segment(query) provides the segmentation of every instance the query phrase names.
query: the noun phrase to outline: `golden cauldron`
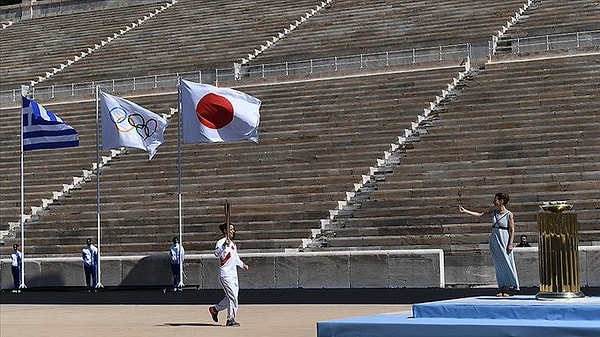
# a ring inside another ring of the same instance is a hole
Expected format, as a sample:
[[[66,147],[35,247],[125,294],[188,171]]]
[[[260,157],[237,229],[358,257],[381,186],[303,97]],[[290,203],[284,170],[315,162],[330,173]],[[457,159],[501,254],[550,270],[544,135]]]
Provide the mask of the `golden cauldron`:
[[[540,207],[544,212],[538,213],[537,218],[539,233],[538,255],[539,261],[540,290],[536,295],[537,300],[546,300],[580,298],[586,297],[580,290],[579,273],[578,238],[577,234],[578,230],[577,215],[568,211],[574,206],[562,201],[544,202]]]

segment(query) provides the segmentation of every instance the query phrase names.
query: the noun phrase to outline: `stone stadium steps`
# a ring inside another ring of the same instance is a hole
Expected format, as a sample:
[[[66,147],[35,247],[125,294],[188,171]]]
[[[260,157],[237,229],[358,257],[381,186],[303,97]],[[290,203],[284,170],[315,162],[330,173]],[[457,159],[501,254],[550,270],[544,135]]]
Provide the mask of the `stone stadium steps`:
[[[286,196],[282,195],[269,195],[261,197],[254,195],[247,197],[239,197],[232,194],[228,200],[237,200],[240,204],[236,208],[240,214],[236,216],[245,221],[260,220],[268,220],[268,213],[279,216],[289,212],[289,216],[304,218],[315,212],[323,216],[327,211],[313,209],[321,203],[335,204],[335,199],[341,195],[338,191],[329,193],[314,193],[309,196],[297,195]],[[170,201],[168,197],[161,201],[136,201],[134,194],[129,195],[129,200],[114,202],[104,200],[108,198],[101,198],[101,205],[103,212],[103,218],[150,218],[157,213],[164,216],[177,217],[177,193],[170,193]],[[83,199],[76,198],[67,202],[62,200],[55,204],[60,213],[53,212],[52,208],[44,214],[44,222],[55,220],[60,222],[61,217],[67,219],[82,217],[87,213],[95,214],[95,198]],[[223,205],[207,205],[203,198],[199,202],[191,198],[184,200],[184,212],[187,217],[207,216],[210,222],[222,217],[219,210]],[[90,202],[90,206],[84,208],[80,206],[84,202]],[[216,199],[221,202],[226,198],[220,195]],[[46,226],[42,223],[35,227]],[[90,215],[88,219],[96,218]],[[201,214],[195,214],[198,210]],[[209,211],[214,213],[208,215]]]
[[[292,34],[278,42],[275,48],[268,49],[252,62],[258,64],[322,58],[327,57],[409,49],[417,47],[457,44],[469,42],[485,41],[522,5],[522,1],[506,1],[492,6],[476,1],[436,1],[429,3],[415,0],[392,4],[386,1],[370,1],[368,7],[354,1],[344,0],[337,1],[317,15],[314,16]]]
[[[522,170],[512,169],[503,176],[501,171],[494,171],[494,176],[482,178],[481,174],[490,171],[484,168],[480,173],[473,170],[464,173],[459,177],[453,176],[460,179],[461,189],[468,189],[467,186],[471,186],[483,183],[500,186],[504,184],[508,181],[519,184],[560,183],[580,183],[582,178],[591,181],[595,180],[600,180],[600,169],[596,163],[597,169],[594,171],[581,172],[581,166],[577,166],[573,172],[564,172],[562,169],[560,173],[550,175],[552,180],[549,180],[548,173],[543,172],[527,174],[525,175]],[[380,183],[386,189],[398,190],[414,188],[422,189],[435,188],[445,188],[450,187],[457,188],[456,180],[449,179],[445,180],[440,179],[434,180],[429,180],[425,178],[426,173],[422,173],[422,177],[412,177],[408,176],[400,177],[395,177]]]
[[[149,225],[145,227],[136,227],[137,231],[126,232],[119,228],[115,230],[114,228],[102,228],[101,232],[107,239],[102,241],[106,244],[141,244],[151,242],[163,242],[167,246],[173,236],[178,236],[178,232],[175,227],[172,234],[166,233],[156,234],[157,227]],[[89,229],[77,229],[73,231],[63,230],[54,232],[50,229],[43,232],[35,232],[36,236],[30,234],[26,238],[26,242],[28,246],[50,245],[82,245],[88,237],[96,237],[94,229]],[[241,231],[236,233],[236,241],[247,243],[243,237],[250,237],[254,240],[285,240],[289,239],[297,241],[307,237],[307,230],[297,231],[290,230],[282,231],[267,230],[261,229],[250,232]],[[213,246],[216,241],[222,237],[216,225],[213,225],[204,232],[195,232],[186,227],[183,233],[184,242],[212,242]]]
[[[153,201],[160,201],[172,199],[172,194],[177,192],[177,177],[173,177],[163,180],[146,176],[141,179],[130,180],[126,179],[115,181],[101,181],[102,201],[115,203],[134,200],[138,202]],[[274,195],[277,191],[292,195],[325,190],[320,178],[313,177],[299,178],[296,181],[298,185],[289,185],[289,179],[269,180],[263,181],[259,180],[251,181],[245,184],[240,182],[236,177],[232,177],[231,182],[226,183],[228,188],[236,191],[234,196],[269,195]],[[198,177],[204,179],[184,179],[185,186],[182,186],[186,192],[193,192],[193,188],[186,186],[202,185],[205,192],[201,191],[196,193],[206,193],[223,188],[223,184],[219,182],[214,182],[214,178],[208,177]],[[78,189],[76,195],[70,195],[57,202],[63,204],[78,202],[88,202],[96,197],[96,188],[94,183],[90,182],[89,187]],[[347,177],[334,177],[327,177],[329,187],[334,191],[352,186]],[[121,190],[128,191],[126,195],[120,194]],[[148,185],[148,181],[154,181],[158,183]],[[334,182],[339,179],[339,184]]]
[[[517,52],[518,44],[515,39],[539,36],[572,33],[586,31],[597,31],[600,27],[598,23],[600,20],[600,14],[597,8],[597,3],[590,0],[579,0],[566,2],[558,0],[550,0],[552,1],[534,2],[519,20],[506,31],[505,35],[499,39],[496,51],[496,55],[506,55]],[[552,43],[560,40],[560,37],[554,36],[547,40]],[[549,48],[556,49],[554,45]],[[559,44],[557,48],[562,48]]]
[[[108,37],[119,31],[160,6],[154,5],[135,5],[119,8],[105,9],[101,11],[102,15],[98,15],[98,11],[46,17],[17,21],[11,30],[2,30],[0,37],[2,41],[2,62],[0,66],[0,90],[17,89],[23,84],[27,84],[32,80],[37,80],[39,76],[44,76],[46,72],[52,72],[52,68],[59,68],[61,64],[66,64],[67,60],[79,55]],[[81,27],[85,21],[85,30]],[[27,60],[26,67],[23,60]],[[76,82],[80,82],[80,76]],[[24,30],[28,34],[23,34]],[[51,30],[52,34],[48,34]]]
[[[126,232],[130,226],[134,228],[148,226],[153,226],[157,235],[163,235],[170,236],[173,231],[178,232],[179,217],[175,214],[157,214],[153,211],[143,217],[116,216],[112,214],[103,214],[101,220],[103,228],[117,228]],[[315,227],[315,219],[303,219],[299,211],[298,219],[287,218],[284,213],[276,213],[270,218],[261,219],[257,218],[247,219],[243,222],[236,216],[232,222],[242,231],[250,231],[254,229],[267,230],[276,230],[307,231],[306,238],[310,233],[310,229]],[[29,233],[38,230],[72,230],[74,227],[92,231],[97,229],[96,216],[95,211],[86,209],[80,214],[79,219],[66,221],[59,219],[46,221],[38,226],[30,226],[25,232]],[[188,207],[183,209],[183,223],[185,228],[194,228],[208,226],[214,231],[214,227],[224,221],[223,215],[218,213],[205,214],[206,209]],[[16,240],[7,237],[5,240]],[[274,216],[279,218],[273,220]]]
[[[140,76],[198,71],[216,67],[220,68],[231,67],[233,62],[238,62],[251,51],[270,40],[286,27],[321,2],[306,0],[291,2],[255,1],[250,7],[246,2],[218,0],[208,2],[186,1],[179,2],[169,9],[96,52],[92,58],[82,60],[77,66],[67,69],[51,79],[47,84],[77,82],[82,73],[86,73],[86,79],[95,81]],[[142,58],[145,67],[130,67],[129,65],[139,63]],[[114,62],[116,58],[120,59],[118,65]]]
[[[563,162],[566,155],[575,163],[585,159],[587,155],[592,158],[596,157],[597,151],[597,145],[584,146],[573,148],[541,148],[543,144],[539,147],[532,146],[531,149],[525,148],[514,147],[507,145],[499,145],[494,148],[477,147],[472,150],[480,152],[472,154],[463,152],[459,152],[460,147],[453,148],[454,153],[445,154],[439,154],[441,147],[435,148],[428,149],[429,155],[425,154],[421,157],[412,158],[409,150],[405,162],[408,166],[419,163],[419,159],[423,158],[421,164],[425,165],[431,162],[437,162],[430,156],[439,156],[440,161],[445,159],[449,166],[455,163],[473,162],[476,168],[479,161],[490,161],[490,167],[518,166],[532,157],[542,158],[546,161]],[[480,163],[482,166],[486,163]],[[512,156],[512,158],[506,158]]]
[[[490,142],[479,143],[471,148],[478,153],[468,154],[464,154],[464,145],[444,143],[442,138],[437,142],[434,140],[425,147],[419,147],[419,155],[423,157],[435,155],[440,155],[440,149],[444,148],[445,157],[454,157],[454,160],[464,160],[499,159],[504,154],[509,153],[517,158],[537,155],[549,157],[558,156],[588,154],[594,154],[594,148],[597,148],[600,144],[599,140],[589,139],[558,139],[551,142],[555,148],[551,149],[546,149],[542,148],[548,143],[536,140],[530,141],[524,140],[519,144],[497,144]],[[412,154],[411,149],[406,152]],[[450,146],[443,147],[445,144]]]
[[[166,243],[174,236],[178,236],[178,223],[172,223],[168,225],[161,224],[149,223],[144,225],[137,225],[119,226],[105,225],[101,226],[101,230],[103,237],[113,239],[123,243],[130,242],[155,241],[160,241],[159,237],[163,237]],[[98,228],[84,228],[80,227],[64,228],[58,229],[50,227],[29,232],[27,232],[26,240],[38,239],[59,240],[78,243],[85,242],[86,237],[95,236]],[[247,238],[258,239],[307,238],[307,228],[282,228],[270,227],[260,228],[248,226],[240,226],[240,229],[236,231],[237,238],[242,239]],[[196,224],[183,224],[183,235],[186,242],[195,241],[203,241],[218,240],[221,236],[220,232],[218,228],[219,222]],[[164,230],[166,225],[172,231],[172,235]]]
[[[329,201],[332,205],[336,204],[330,200],[316,200],[311,202],[296,203],[283,200],[281,203],[259,204],[251,204],[247,207],[241,206],[236,207],[240,213],[235,216],[236,222],[267,221],[274,217],[278,217],[287,220],[308,220],[326,216],[326,212],[315,207]],[[174,197],[171,202],[157,205],[151,204],[144,208],[143,203],[137,204],[132,202],[117,204],[101,204],[102,218],[107,221],[122,219],[146,219],[150,221],[155,217],[169,218],[174,220],[178,219],[177,201]],[[43,214],[44,223],[31,228],[52,227],[54,223],[68,222],[80,220],[78,226],[96,226],[95,219],[96,212],[94,207],[90,207],[81,209],[65,207],[65,213],[53,213]],[[197,221],[206,222],[222,222],[223,215],[217,212],[219,207],[211,207],[213,214],[195,213],[197,206],[182,207],[187,217],[193,216]],[[253,197],[251,202],[260,202],[261,198]],[[264,202],[270,201],[273,197],[264,197]],[[201,211],[205,211],[206,207],[200,206]],[[335,195],[331,195],[330,199],[335,199]],[[120,206],[125,208],[116,208]]]
[[[443,249],[445,253],[450,255],[454,252],[459,251],[488,250],[488,245],[489,231],[486,233],[470,233],[448,234],[442,235],[438,234],[398,235],[385,236],[381,235],[371,236],[356,236],[350,233],[349,236],[328,238],[327,242],[327,246],[319,249],[324,251],[331,250],[350,250],[373,249],[377,250],[410,249],[427,249],[436,248]],[[588,231],[583,231],[579,230],[578,237],[580,246],[587,245],[597,245],[600,231],[596,230]],[[528,234],[528,238],[535,238],[538,232],[526,232],[520,231],[515,238],[515,243],[518,243],[518,235],[523,234]]]
[[[590,0],[575,0],[571,1],[549,0],[545,0],[537,3],[535,1],[526,13],[526,17],[519,21],[507,32],[512,38],[543,35],[592,30],[599,30],[600,14],[597,2]]]
[[[167,255],[170,244],[170,238],[174,235],[160,236],[160,242],[156,242],[110,243],[110,241],[105,241],[101,242],[101,255],[106,256],[149,255],[161,254]],[[26,247],[25,255],[31,257],[49,257],[80,256],[82,248],[85,244],[85,238],[82,237],[82,242],[66,244],[44,244],[26,243]],[[268,239],[252,240],[236,240],[236,244],[247,253],[255,251],[265,252],[274,251],[282,251],[286,249],[296,249],[301,245],[302,240],[298,238],[282,238],[277,240]],[[196,241],[184,242],[186,253],[191,254],[212,253],[214,250],[214,246],[219,237],[216,235],[214,240],[206,241]],[[7,255],[10,251],[9,247],[4,246],[0,248],[0,254]]]
[[[383,208],[386,209],[386,214],[382,214],[375,212],[364,212],[357,214],[353,218],[339,219],[335,224],[345,229],[382,226],[380,227],[411,226],[417,229],[423,226],[427,227],[431,225],[440,226],[444,228],[456,226],[457,224],[461,225],[468,221],[472,221],[484,224],[486,228],[490,228],[490,217],[486,216],[478,219],[472,219],[466,218],[458,212],[458,203],[444,208],[427,204],[427,200],[422,200],[423,207],[408,208],[401,206]],[[540,213],[533,208],[541,203],[536,205],[530,204],[523,205],[528,209],[509,207],[516,216],[517,232],[526,231],[533,231],[537,230],[536,215]],[[578,207],[573,210],[577,212],[580,230],[598,230],[595,215],[596,211],[589,209],[595,205],[587,200],[574,200]],[[379,204],[370,204],[365,207],[385,207]],[[479,207],[485,211],[491,207]],[[472,208],[469,204],[464,206]]]
[[[394,245],[394,238],[378,243],[376,237],[360,240],[352,229],[405,226],[423,227],[434,224],[446,229],[469,220],[457,212],[458,203],[475,210],[490,208],[478,206],[484,201],[490,206],[493,193],[508,190],[513,198],[509,207],[517,216],[517,232],[536,233],[536,218],[541,202],[552,200],[567,200],[575,205],[581,232],[580,242],[596,244],[600,233],[597,227],[600,186],[598,182],[600,175],[597,150],[600,139],[598,115],[584,103],[590,97],[597,96],[596,89],[587,85],[588,80],[577,81],[579,74],[593,82],[598,80],[599,66],[588,56],[530,62],[510,63],[501,66],[492,65],[483,71],[457,95],[456,99],[444,107],[431,127],[422,132],[420,140],[400,158],[400,164],[376,184],[373,191],[355,203],[350,202],[346,211],[342,211],[325,230],[327,245],[354,247],[359,244],[378,246]],[[510,109],[494,111],[507,96],[516,104]],[[470,242],[457,234],[451,238],[456,242]],[[511,81],[489,81],[490,78],[500,78],[499,74]],[[554,101],[563,104],[550,111],[545,106],[555,106]],[[529,76],[531,69],[536,69],[541,75]],[[487,100],[491,92],[499,100]],[[477,222],[488,223],[487,219],[470,219]],[[554,80],[558,85],[545,85]],[[529,85],[529,90],[523,90],[525,83]],[[431,236],[444,235],[433,232]]]
[[[429,99],[462,68],[455,67],[428,71],[417,71],[341,80],[315,81],[309,85],[292,83],[278,86],[252,87],[252,93],[259,97],[264,97],[280,110],[270,110],[268,105],[263,106],[261,126],[265,125],[259,146],[250,143],[224,144],[220,146],[184,146],[183,174],[184,200],[202,198],[221,200],[228,198],[236,202],[236,210],[242,212],[240,220],[258,226],[277,217],[280,226],[287,227],[300,226],[307,229],[316,227],[319,221],[361,178],[398,136],[397,123],[407,125],[416,118],[418,111],[403,113],[404,98],[412,105],[426,106]],[[101,179],[103,220],[119,226],[119,218],[128,225],[134,221],[144,223],[143,219],[167,224],[177,223],[176,203],[177,169],[176,163],[177,149],[175,142],[170,138],[177,130],[172,127],[167,129],[166,142],[152,161],[146,161],[147,156],[143,151],[130,150],[128,154],[117,157],[106,166]],[[29,226],[31,231],[37,228],[61,228],[78,219],[84,227],[95,228],[95,179],[92,174],[90,180],[53,204],[39,215]],[[52,104],[49,109],[74,118],[71,112],[79,114],[80,129],[95,130],[95,101]],[[173,93],[130,98],[139,104],[155,110],[166,111],[177,97]],[[368,104],[357,106],[347,105],[342,113],[344,120],[322,109],[334,102],[344,103],[358,96],[365,101],[395,101],[392,106]],[[33,166],[26,166],[27,170],[36,171],[35,180],[26,179],[26,190],[31,191],[52,177],[52,172],[47,174]],[[192,220],[186,216],[185,223],[221,221],[222,205],[218,204],[210,211],[217,215]],[[281,92],[295,92],[305,99],[291,102]],[[55,155],[35,152],[38,163]],[[357,126],[345,122],[350,114],[363,123]],[[95,144],[87,146],[93,159],[88,161],[88,166],[95,161]],[[270,126],[289,125],[289,130],[280,127],[277,132],[268,132]],[[369,126],[385,116],[396,116],[395,120],[386,117],[385,123]],[[382,90],[391,82],[403,90]],[[319,117],[328,114],[339,120],[334,123]],[[308,125],[303,132],[295,132],[294,125]],[[150,199],[140,199],[140,193],[154,193]],[[152,207],[148,216],[135,210]],[[244,188],[242,183],[249,180],[256,183]],[[267,98],[272,90],[278,98],[271,100]],[[415,91],[422,95],[421,104],[415,97]],[[199,161],[195,158],[211,158],[211,161]],[[339,89],[346,86],[351,87],[357,91]],[[324,94],[328,95],[325,101],[318,99]],[[177,115],[171,121],[171,125],[176,125]],[[171,185],[171,191],[164,189],[165,184]],[[139,162],[144,162],[144,170],[140,170]],[[314,100],[314,104],[304,104],[310,99]],[[13,213],[18,214],[19,210],[11,207]],[[369,138],[362,137],[362,133],[370,134]],[[401,115],[409,117],[403,123]],[[82,203],[90,207],[73,206]],[[275,207],[265,207],[272,204],[276,200]],[[148,181],[161,182],[148,185]],[[159,213],[164,219],[156,219]],[[184,209],[189,212],[187,204]]]

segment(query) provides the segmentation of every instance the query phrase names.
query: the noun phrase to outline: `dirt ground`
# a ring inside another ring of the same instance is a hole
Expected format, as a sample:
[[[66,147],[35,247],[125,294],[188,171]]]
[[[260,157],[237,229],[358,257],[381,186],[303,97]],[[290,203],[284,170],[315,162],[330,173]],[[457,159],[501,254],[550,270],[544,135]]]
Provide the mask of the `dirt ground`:
[[[229,337],[241,336],[250,337],[307,337],[316,336],[316,323],[321,321],[376,314],[411,311],[411,305],[241,305],[237,319],[242,325],[236,328],[225,327],[226,312],[219,312],[219,323],[214,323],[207,311],[208,305],[103,305],[1,304],[0,309],[0,336],[37,337],[41,336],[78,337],[84,336],[139,337],[171,336],[184,337],[192,336]]]

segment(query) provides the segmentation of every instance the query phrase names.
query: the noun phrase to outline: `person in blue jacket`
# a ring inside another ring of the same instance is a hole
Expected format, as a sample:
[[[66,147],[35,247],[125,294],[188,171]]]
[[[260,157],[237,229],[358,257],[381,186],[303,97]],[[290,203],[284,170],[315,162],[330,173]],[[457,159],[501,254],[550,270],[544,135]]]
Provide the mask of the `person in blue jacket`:
[[[173,243],[170,248],[169,255],[170,262],[173,279],[173,291],[181,290],[183,285],[181,278],[182,272],[182,265],[184,261],[185,257],[185,251],[183,247],[179,242],[179,238],[175,236],[172,240]]]
[[[21,282],[22,255],[22,254],[19,250],[19,245],[14,243],[13,247],[13,251],[11,254],[11,269],[13,280],[14,289],[13,292],[20,292]]]
[[[86,283],[86,288],[88,292],[97,285],[97,276],[98,254],[98,250],[92,243],[91,238],[87,238],[86,242],[86,246],[82,250],[82,258]]]

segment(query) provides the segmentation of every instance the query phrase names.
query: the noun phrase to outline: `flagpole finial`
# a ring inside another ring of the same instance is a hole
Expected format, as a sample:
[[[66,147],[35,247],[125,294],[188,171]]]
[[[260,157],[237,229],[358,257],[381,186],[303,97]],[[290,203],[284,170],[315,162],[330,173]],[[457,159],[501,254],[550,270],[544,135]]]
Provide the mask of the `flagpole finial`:
[[[21,95],[24,97],[29,97],[30,93],[30,86],[26,85],[21,85]]]

